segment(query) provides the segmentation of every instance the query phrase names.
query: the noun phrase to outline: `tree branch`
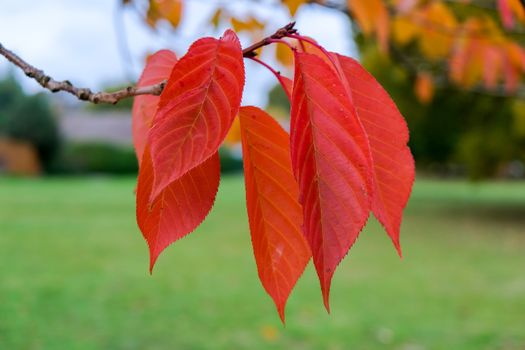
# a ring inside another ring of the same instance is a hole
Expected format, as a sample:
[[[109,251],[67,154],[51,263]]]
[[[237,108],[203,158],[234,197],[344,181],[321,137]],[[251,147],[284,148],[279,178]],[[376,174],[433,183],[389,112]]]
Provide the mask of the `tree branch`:
[[[0,54],[13,64],[18,67],[29,77],[35,80],[44,88],[54,92],[64,91],[76,96],[79,100],[86,101],[96,104],[101,103],[115,104],[123,99],[140,95],[160,95],[166,85],[166,81],[153,85],[143,87],[129,86],[121,90],[113,92],[94,92],[87,88],[80,88],[76,87],[68,80],[62,81],[58,81],[54,79],[41,70],[28,63],[16,54],[6,48],[0,43]],[[295,21],[279,29],[273,34],[250,46],[243,50],[243,56],[249,58],[257,56],[256,50],[262,47],[270,44],[276,39],[280,39],[290,34],[295,34],[297,29],[294,29]]]
[[[13,64],[20,68],[24,72],[26,76],[35,80],[44,88],[49,90],[54,93],[60,91],[64,91],[76,96],[79,100],[88,101],[96,104],[103,103],[115,104],[121,100],[133,96],[150,94],[153,95],[160,95],[166,83],[166,81],[151,86],[141,87],[130,86],[124,89],[114,92],[93,92],[88,88],[80,88],[76,87],[68,80],[62,81],[58,81],[49,76],[43,71],[33,66],[11,51],[6,48],[0,43],[0,54]]]

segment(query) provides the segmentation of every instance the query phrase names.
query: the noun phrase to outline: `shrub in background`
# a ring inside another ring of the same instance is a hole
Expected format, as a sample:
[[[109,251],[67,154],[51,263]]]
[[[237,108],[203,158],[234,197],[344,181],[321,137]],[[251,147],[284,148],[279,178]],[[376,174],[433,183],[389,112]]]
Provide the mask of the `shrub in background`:
[[[55,174],[72,175],[97,174],[108,174],[117,175],[136,174],[138,170],[137,160],[132,147],[118,146],[105,143],[68,143],[64,148],[54,165],[52,172]]]

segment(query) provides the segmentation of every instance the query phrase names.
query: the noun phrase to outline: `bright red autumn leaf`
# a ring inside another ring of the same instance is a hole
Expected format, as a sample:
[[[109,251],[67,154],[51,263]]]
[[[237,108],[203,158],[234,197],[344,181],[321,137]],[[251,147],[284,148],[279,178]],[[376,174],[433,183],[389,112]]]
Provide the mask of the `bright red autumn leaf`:
[[[372,201],[372,209],[375,215],[385,228],[401,257],[401,249],[399,241],[399,234],[402,217],[402,212],[409,198],[415,174],[414,161],[407,144],[409,136],[405,120],[388,94],[375,79],[372,75],[365,70],[357,61],[349,57],[324,51],[321,47],[310,41],[301,45],[302,51],[314,54],[322,59],[343,79],[343,86],[347,89],[352,104],[358,117],[366,132],[372,154],[372,167],[374,175],[374,187]]]
[[[367,138],[348,97],[340,77],[317,55],[295,52],[295,76],[293,92],[291,119],[291,148],[292,166],[301,191],[299,200],[303,207],[304,219],[303,229],[312,251],[314,264],[320,280],[325,306],[329,310],[329,295],[331,280],[337,266],[355,241],[366,222],[369,215],[371,205],[372,181],[370,152]]]
[[[169,184],[216,153],[228,131],[239,109],[244,83],[244,67],[242,50],[238,39],[233,31],[227,30],[221,39],[206,38],[196,41],[190,48],[188,52],[175,66],[160,99],[158,110],[149,137],[155,178],[150,200],[154,199]]]
[[[159,100],[159,96],[149,95],[141,95],[134,98],[132,113],[132,130],[133,142],[138,160],[141,161],[147,139],[148,132],[151,126],[157,107]],[[138,87],[143,87],[160,83],[168,78],[173,67],[177,61],[176,54],[169,50],[161,50],[148,57],[146,65],[137,84]]]
[[[289,137],[285,130],[267,113],[256,107],[242,107],[239,113],[242,141],[247,207],[252,241],[259,277],[265,289],[275,302],[279,314],[283,322],[286,301],[295,284],[303,272],[311,257],[310,249],[301,231],[302,219],[302,209],[298,201],[299,190],[291,169]]]
[[[367,134],[372,155],[373,173],[372,209],[374,214],[386,229],[400,255],[401,249],[399,242],[399,235],[403,209],[406,205],[410,195],[415,175],[415,169],[413,157],[407,145],[409,134],[405,120],[389,95],[375,79],[372,75],[365,70],[358,62],[351,58],[336,53],[331,56],[338,61],[350,89],[352,103],[359,118]]]
[[[191,232],[203,221],[213,206],[220,181],[220,164],[219,157],[217,152],[204,162],[168,185],[155,199],[151,204],[149,203],[154,177],[151,156],[148,148],[146,148],[140,169],[138,179],[136,198],[136,212],[138,225],[148,244],[150,255],[150,272],[151,272],[158,256],[167,246]]]
[[[286,95],[291,102],[293,90],[293,81],[290,79],[281,75],[280,77],[280,81],[282,88],[283,88]]]

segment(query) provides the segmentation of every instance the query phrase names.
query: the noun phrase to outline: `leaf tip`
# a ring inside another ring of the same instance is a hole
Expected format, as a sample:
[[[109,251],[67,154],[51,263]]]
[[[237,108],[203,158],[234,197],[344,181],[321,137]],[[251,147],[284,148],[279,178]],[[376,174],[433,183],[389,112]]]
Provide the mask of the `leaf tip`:
[[[330,307],[329,300],[331,283],[334,272],[335,271],[329,271],[331,272],[327,272],[323,279],[321,283],[321,287],[323,299],[323,302],[326,310],[329,315],[330,313]]]
[[[285,325],[286,327],[285,314],[285,307],[284,302],[283,304],[277,305],[276,304],[279,317],[284,327]]]
[[[401,260],[402,258],[403,260],[403,255],[401,246],[399,240],[400,239],[397,239],[393,241],[395,247],[398,254]]]
[[[150,259],[149,272],[151,276],[153,274],[153,270],[158,257],[158,253],[156,253],[152,250],[150,250]]]
[[[227,29],[223,34],[221,37],[221,40],[226,41],[230,41],[240,46],[240,42],[236,33],[231,29]]]
[[[392,242],[396,250],[398,255],[399,255],[400,259],[403,259],[402,249],[400,244],[399,233],[398,231],[397,234],[392,234],[391,236],[389,232],[389,234],[391,237]]]
[[[325,308],[328,314],[330,314],[331,310],[330,312],[329,297],[329,291],[325,293],[323,290],[323,300]]]

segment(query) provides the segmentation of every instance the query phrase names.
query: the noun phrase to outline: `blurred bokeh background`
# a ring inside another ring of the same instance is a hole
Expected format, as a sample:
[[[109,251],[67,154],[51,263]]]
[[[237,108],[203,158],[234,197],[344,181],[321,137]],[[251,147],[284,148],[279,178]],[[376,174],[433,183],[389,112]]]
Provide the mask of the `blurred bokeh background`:
[[[288,302],[286,328],[281,325],[272,303],[258,281],[248,230],[239,145],[231,144],[221,150],[223,178],[214,210],[198,230],[168,249],[160,258],[153,276],[148,275],[148,251],[135,222],[134,193],[137,164],[131,141],[131,99],[112,106],[86,105],[65,94],[51,94],[0,58],[0,349],[409,349],[525,349],[525,8],[521,0],[312,0],[172,0],[14,1],[0,0],[0,43],[58,80],[69,79],[76,85],[103,90],[117,89],[136,82],[147,56],[161,48],[171,48],[181,57],[193,40],[206,35],[218,36],[228,27],[236,28],[245,47],[294,19],[298,30],[331,50],[358,58],[390,93],[408,122],[411,134],[410,146],[417,164],[417,178],[400,233],[405,257],[401,262],[379,224],[373,218],[334,277],[330,316],[325,314],[314,269],[309,266]],[[290,106],[271,74],[264,68],[247,61],[247,85],[243,103],[262,106],[286,125]],[[291,77],[291,54],[273,46],[261,50],[260,57]]]

